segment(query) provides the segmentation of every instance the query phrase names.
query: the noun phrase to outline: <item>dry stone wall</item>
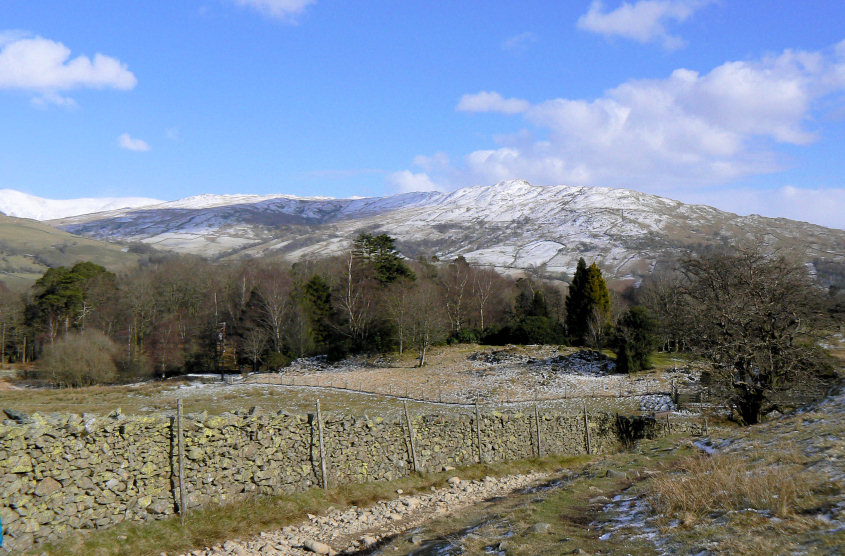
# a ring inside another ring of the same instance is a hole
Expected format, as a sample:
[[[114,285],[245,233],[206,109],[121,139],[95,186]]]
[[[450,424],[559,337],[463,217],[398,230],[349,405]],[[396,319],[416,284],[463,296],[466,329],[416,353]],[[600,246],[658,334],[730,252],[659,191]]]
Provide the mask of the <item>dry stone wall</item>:
[[[46,418],[34,414],[22,423],[6,421],[0,427],[0,509],[6,550],[21,550],[46,541],[57,540],[72,530],[104,527],[125,521],[164,518],[178,511],[178,454],[174,418],[166,415],[129,417],[116,413],[108,417],[54,416]],[[320,457],[317,426],[314,415],[188,414],[183,421],[187,507],[223,503],[246,495],[286,493],[321,485]],[[323,417],[323,435],[329,485],[393,479],[409,474],[413,467],[407,425],[404,419],[389,420],[328,414]],[[447,466],[457,467],[477,462],[479,453],[474,414],[418,415],[411,419],[418,465],[423,470],[438,471]],[[486,412],[482,413],[479,425],[483,461],[507,461],[537,455],[535,412]],[[539,426],[543,454],[582,454],[587,450],[583,416],[540,413]],[[592,453],[612,453],[622,447],[615,416],[598,413],[589,417]],[[675,421],[672,432],[693,432],[698,423]],[[646,435],[655,436],[665,432],[665,424],[652,422],[646,428]]]

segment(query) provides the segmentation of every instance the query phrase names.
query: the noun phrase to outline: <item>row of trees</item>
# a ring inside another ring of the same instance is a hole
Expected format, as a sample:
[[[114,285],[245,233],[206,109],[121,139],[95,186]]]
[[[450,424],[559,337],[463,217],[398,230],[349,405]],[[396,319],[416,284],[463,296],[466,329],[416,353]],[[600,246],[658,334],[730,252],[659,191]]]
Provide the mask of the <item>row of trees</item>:
[[[40,357],[49,379],[58,385],[78,385],[153,374],[164,375],[197,370],[278,369],[297,357],[322,354],[336,360],[350,353],[414,350],[422,367],[430,344],[445,342],[572,344],[614,349],[621,373],[650,368],[649,356],[659,344],[665,350],[690,351],[712,362],[713,376],[740,420],[751,424],[780,405],[783,392],[794,392],[830,380],[830,366],[818,346],[819,335],[843,314],[813,282],[803,265],[749,248],[715,252],[682,260],[673,272],[654,276],[625,297],[610,293],[598,266],[580,259],[569,286],[528,276],[513,279],[459,258],[449,262],[403,259],[390,236],[361,234],[348,252],[334,257],[289,265],[273,260],[252,260],[236,264],[216,264],[189,256],[154,258],[142,268],[118,276],[91,262],[50,269],[23,295],[0,289],[0,357],[4,361],[26,361]]]
[[[425,259],[409,261],[402,258],[390,236],[361,234],[350,251],[336,257],[290,265],[274,260],[251,260],[236,264],[218,264],[186,256],[155,258],[143,267],[118,276],[91,262],[50,269],[23,295],[0,290],[0,356],[5,361],[41,360],[55,369],[55,357],[44,358],[67,344],[92,346],[92,353],[106,354],[116,362],[105,372],[77,371],[64,375],[51,370],[49,377],[57,384],[85,384],[101,380],[153,374],[164,375],[196,370],[281,368],[293,358],[325,353],[334,360],[350,353],[415,349],[423,366],[429,345],[445,341],[537,342],[560,343],[566,341],[562,285],[533,278],[512,279],[459,258],[449,262]]]

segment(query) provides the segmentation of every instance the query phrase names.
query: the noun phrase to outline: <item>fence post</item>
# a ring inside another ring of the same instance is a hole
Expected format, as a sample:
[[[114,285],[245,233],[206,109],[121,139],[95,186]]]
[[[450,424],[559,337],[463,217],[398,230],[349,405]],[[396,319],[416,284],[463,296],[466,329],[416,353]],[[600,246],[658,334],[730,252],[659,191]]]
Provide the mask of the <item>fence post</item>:
[[[183,402],[182,398],[177,398],[177,415],[176,424],[178,459],[178,470],[179,492],[180,499],[179,506],[180,524],[184,524],[184,517],[187,511],[186,504],[186,497],[184,481],[184,449],[182,428],[183,410]]]
[[[586,404],[586,400],[584,400],[583,405],[583,415],[585,430],[586,441],[587,455],[591,455],[591,442],[587,411]]]
[[[407,405],[407,401],[403,401],[404,411],[405,416],[409,435],[413,469],[414,473],[418,471],[418,466],[416,452],[415,448],[414,433],[408,411]]]
[[[476,397],[475,408],[475,424],[479,463],[483,463],[482,445],[480,433],[480,419],[479,404],[478,397]]]
[[[327,489],[327,477],[325,461],[325,456],[323,440],[323,433],[320,402],[318,398],[316,402],[316,407],[318,427],[319,449],[320,455],[321,475],[322,485],[323,489]]]

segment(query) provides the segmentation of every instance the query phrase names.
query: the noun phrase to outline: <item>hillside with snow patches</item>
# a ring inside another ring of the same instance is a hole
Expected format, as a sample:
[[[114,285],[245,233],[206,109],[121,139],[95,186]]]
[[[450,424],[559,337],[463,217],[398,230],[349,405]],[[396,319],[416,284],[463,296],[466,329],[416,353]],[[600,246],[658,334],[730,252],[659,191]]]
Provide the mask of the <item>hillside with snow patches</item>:
[[[760,240],[783,249],[794,250],[809,263],[823,261],[845,264],[845,231],[790,220],[737,215],[701,205],[692,205],[630,190],[598,187],[534,186],[518,179],[487,186],[470,187],[451,192],[406,193],[387,197],[342,199],[280,195],[201,195],[176,201],[68,217],[50,223],[67,231],[109,241],[140,241],[162,249],[220,258],[277,254],[291,260],[328,255],[343,251],[360,232],[386,233],[396,238],[403,253],[412,258],[423,255],[449,259],[462,255],[469,260],[505,271],[541,266],[551,273],[572,273],[579,257],[596,262],[612,277],[633,280],[651,273],[656,266],[703,246],[743,239]]]

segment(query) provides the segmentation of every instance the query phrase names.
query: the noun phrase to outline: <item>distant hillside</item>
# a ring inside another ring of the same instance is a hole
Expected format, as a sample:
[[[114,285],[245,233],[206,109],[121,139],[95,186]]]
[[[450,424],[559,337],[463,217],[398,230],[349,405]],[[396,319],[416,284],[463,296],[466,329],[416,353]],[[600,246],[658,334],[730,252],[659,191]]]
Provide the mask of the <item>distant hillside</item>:
[[[689,205],[670,199],[629,190],[597,187],[535,186],[519,179],[488,186],[470,187],[447,193],[411,193],[379,198],[350,199],[302,198],[286,195],[204,195],[158,205],[78,216],[51,222],[68,231],[110,241],[140,241],[159,248],[217,258],[268,255],[297,260],[306,257],[318,257],[340,252],[362,231],[391,234],[406,256],[433,255],[446,260],[457,256],[507,272],[536,266],[557,277],[574,271],[578,257],[597,262],[610,277],[631,283],[653,272],[657,267],[689,252],[742,239],[756,241],[785,250],[811,265],[823,283],[845,283],[845,232],[803,222],[733,214],[702,205]]]
[[[47,268],[58,266],[69,266],[80,261],[89,260],[113,270],[118,270],[130,267],[138,263],[140,257],[121,246],[74,235],[33,220],[10,217],[0,215],[0,281],[11,287],[29,285],[44,273]]]
[[[23,218],[29,218],[41,221],[117,209],[144,206],[157,204],[163,202],[152,198],[118,197],[87,198],[67,199],[47,199],[10,189],[0,189],[0,212],[8,216]]]

